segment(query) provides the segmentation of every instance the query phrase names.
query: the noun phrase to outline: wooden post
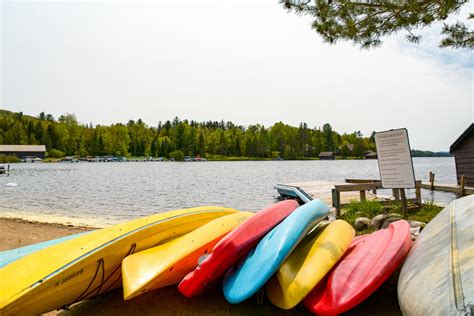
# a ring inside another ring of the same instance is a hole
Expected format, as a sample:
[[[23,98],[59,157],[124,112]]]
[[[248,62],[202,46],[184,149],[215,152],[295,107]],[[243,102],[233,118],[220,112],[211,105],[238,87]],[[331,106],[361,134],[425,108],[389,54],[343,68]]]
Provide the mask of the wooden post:
[[[435,174],[434,173],[430,171],[429,176],[430,186],[430,190],[433,191],[434,189]]]
[[[399,201],[400,200],[399,189],[392,189],[392,193],[395,199],[395,201]]]
[[[405,189],[400,189],[399,188],[401,197],[402,205],[402,214],[405,219],[408,217],[407,205],[407,201],[405,191]]]
[[[340,216],[340,193],[336,185],[332,190],[332,204],[336,211],[336,216]]]
[[[366,201],[366,194],[365,190],[360,190],[360,201]]]
[[[462,198],[465,194],[465,181],[466,183],[464,175],[461,175],[460,184],[460,195]]]
[[[415,190],[417,203],[420,205],[422,204],[421,195],[421,181],[416,181],[415,184]]]

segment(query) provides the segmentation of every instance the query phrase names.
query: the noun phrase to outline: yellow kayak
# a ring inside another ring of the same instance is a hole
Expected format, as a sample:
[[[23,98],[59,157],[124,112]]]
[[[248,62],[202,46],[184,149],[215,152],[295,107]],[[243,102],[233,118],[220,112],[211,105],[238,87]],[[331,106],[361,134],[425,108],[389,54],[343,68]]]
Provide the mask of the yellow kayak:
[[[240,212],[215,219],[189,233],[164,244],[134,254],[124,259],[122,264],[122,268],[124,299],[127,300],[151,290],[178,283],[190,272],[198,265],[198,260],[201,256],[211,252],[215,244],[228,233],[240,224],[245,221],[255,213],[248,212]]]
[[[325,276],[343,255],[350,245],[355,233],[353,227],[345,221],[337,220],[331,223],[321,231],[316,231],[305,237],[305,238],[284,262],[276,273],[266,285],[266,290],[267,296],[272,303],[278,307],[284,309],[290,309],[297,305]]]
[[[57,309],[96,295],[121,285],[121,263],[124,258],[132,253],[144,250],[183,235],[199,227],[216,218],[237,212],[236,210],[217,206],[208,206],[167,212],[142,218],[95,231],[80,237],[66,241],[33,253],[17,260],[0,269],[0,315],[24,315],[37,314]]]

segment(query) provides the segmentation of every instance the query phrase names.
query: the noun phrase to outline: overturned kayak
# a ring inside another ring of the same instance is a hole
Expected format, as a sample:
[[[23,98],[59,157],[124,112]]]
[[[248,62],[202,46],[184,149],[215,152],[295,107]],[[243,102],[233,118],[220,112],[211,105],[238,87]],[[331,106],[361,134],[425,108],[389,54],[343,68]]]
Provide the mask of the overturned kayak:
[[[124,299],[127,300],[152,290],[178,283],[191,271],[198,265],[199,257],[204,255],[210,253],[215,244],[234,228],[245,221],[253,215],[253,213],[247,212],[238,212],[215,219],[191,232],[171,241],[134,254],[124,259],[122,265],[122,271]]]
[[[401,270],[398,283],[398,296],[401,309],[404,315],[472,315],[474,306],[474,194],[460,199],[454,200],[425,227],[414,244]]]
[[[271,205],[260,211],[240,225],[227,235],[213,248],[211,253],[202,261],[196,269],[188,274],[181,282],[178,287],[180,292],[187,297],[191,297],[197,295],[207,289],[212,283],[220,278],[224,273],[253,247],[270,230],[279,223],[298,207],[298,203],[294,200],[286,200]]]
[[[60,308],[99,294],[121,285],[121,262],[127,256],[135,252],[147,249],[165,241],[173,239],[189,232],[216,218],[238,212],[233,209],[214,206],[208,206],[167,212],[142,218],[125,223],[94,231],[87,234],[43,249],[21,258],[7,265],[0,269],[0,315],[16,315],[38,314]]]
[[[409,224],[405,220],[400,220],[389,225],[388,229],[382,229],[354,240],[348,250],[327,277],[314,288],[304,300],[305,307],[315,314],[331,315],[340,314],[351,309],[363,301],[371,294],[393,273],[406,257],[412,243]]]
[[[355,233],[354,228],[349,224],[342,220],[337,220],[332,222],[321,231],[316,230],[307,236],[305,238],[284,262],[275,274],[266,285],[266,293],[269,300],[278,307],[284,309],[290,309],[296,306],[324,277],[338,261],[343,255],[350,245]]]
[[[328,215],[329,209],[327,205],[321,200],[313,200],[296,209],[290,215],[263,237],[257,245],[236,265],[229,270],[224,277],[223,288],[224,295],[227,301],[233,304],[239,303],[247,299],[257,292],[271,277],[278,269],[283,262],[290,254],[311,229]]]

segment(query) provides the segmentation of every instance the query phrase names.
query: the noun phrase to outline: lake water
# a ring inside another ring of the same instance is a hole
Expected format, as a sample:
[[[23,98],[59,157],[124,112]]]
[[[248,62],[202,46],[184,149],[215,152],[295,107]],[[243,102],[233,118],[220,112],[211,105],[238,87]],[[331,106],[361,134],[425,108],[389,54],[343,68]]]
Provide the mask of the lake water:
[[[10,176],[0,175],[0,216],[17,217],[31,219],[100,225],[112,224],[138,217],[168,210],[205,205],[221,205],[242,210],[256,211],[275,201],[278,195],[273,185],[279,183],[310,181],[342,181],[346,178],[379,178],[377,160],[351,160],[317,161],[264,161],[242,162],[140,162],[114,163],[53,163],[13,164]],[[427,182],[429,171],[436,173],[436,181],[443,183],[456,183],[454,158],[414,158],[416,178]],[[446,202],[455,197],[454,194],[436,193],[434,197],[436,201]],[[424,191],[423,198],[433,198],[430,192]],[[18,183],[17,187],[6,187],[5,183]]]

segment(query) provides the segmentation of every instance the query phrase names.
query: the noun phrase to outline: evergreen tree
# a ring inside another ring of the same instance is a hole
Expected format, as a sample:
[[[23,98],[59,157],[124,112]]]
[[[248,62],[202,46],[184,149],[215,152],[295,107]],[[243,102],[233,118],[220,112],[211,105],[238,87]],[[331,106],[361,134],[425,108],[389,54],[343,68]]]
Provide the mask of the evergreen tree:
[[[463,6],[467,4],[469,0],[432,0],[428,1],[410,0],[387,0],[375,1],[353,0],[280,0],[286,9],[301,15],[307,15],[313,17],[312,27],[325,41],[332,44],[340,40],[347,40],[363,48],[378,47],[382,42],[382,38],[401,31],[406,33],[406,40],[417,44],[421,39],[421,35],[416,34],[416,30],[429,27],[435,23],[444,22],[448,16],[455,14]],[[441,34],[440,46],[445,47],[474,49],[474,33],[470,28],[468,23],[458,22],[451,24],[445,23]],[[471,13],[466,19],[473,19],[474,15]]]

